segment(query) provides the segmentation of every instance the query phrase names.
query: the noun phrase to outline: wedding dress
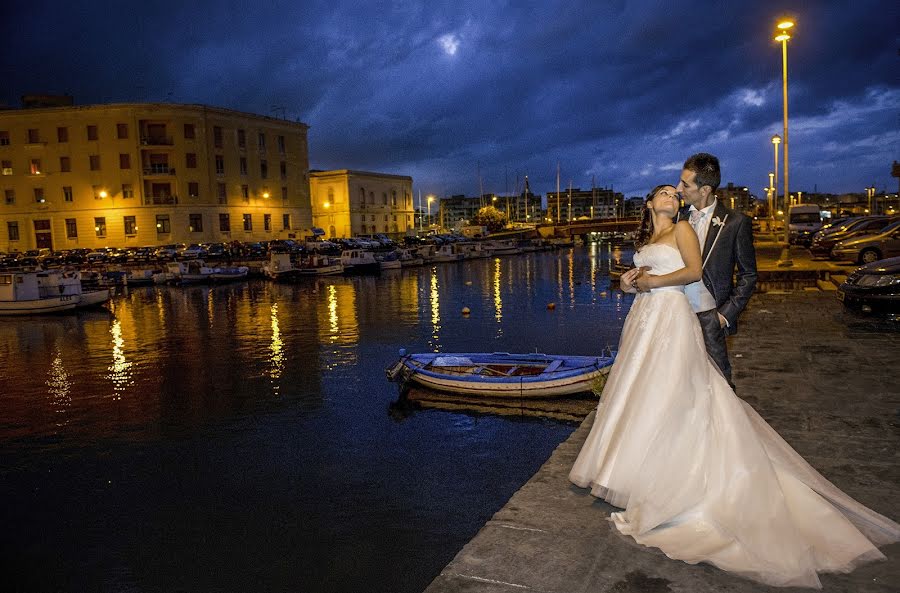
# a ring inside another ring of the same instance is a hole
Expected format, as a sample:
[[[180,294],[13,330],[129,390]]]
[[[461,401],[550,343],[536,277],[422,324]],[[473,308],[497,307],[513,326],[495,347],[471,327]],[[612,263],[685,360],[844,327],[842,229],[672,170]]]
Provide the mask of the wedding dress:
[[[610,516],[616,528],[645,546],[658,547],[669,557],[691,563],[708,562],[724,570],[771,585],[821,587],[817,572],[848,572],[862,562],[885,558],[876,547],[900,540],[900,525],[853,500],[824,478],[799,455],[747,404],[738,398],[706,353],[699,323],[681,287],[665,287],[636,295],[623,328],[617,359],[610,372],[592,429],[570,473],[570,481],[623,510]],[[678,250],[667,244],[648,244],[635,255],[635,266],[649,266],[654,274],[662,275],[685,267]]]

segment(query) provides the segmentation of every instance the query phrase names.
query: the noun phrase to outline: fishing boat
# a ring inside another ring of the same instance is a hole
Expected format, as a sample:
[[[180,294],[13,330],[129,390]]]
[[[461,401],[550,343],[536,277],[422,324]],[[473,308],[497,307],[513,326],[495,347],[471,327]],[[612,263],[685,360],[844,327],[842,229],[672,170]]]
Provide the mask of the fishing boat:
[[[268,278],[277,282],[286,282],[295,281],[301,276],[300,269],[294,266],[288,253],[271,253],[269,262],[262,266],[263,274]]]
[[[316,276],[335,275],[342,274],[344,270],[344,266],[337,257],[331,257],[327,255],[313,254],[306,258],[302,259],[298,269],[300,274],[306,276]]]
[[[564,355],[492,353],[436,353],[406,354],[401,350],[401,359],[385,371],[389,380],[403,384],[411,383],[430,389],[462,395],[480,395],[497,397],[543,398],[564,396],[594,391],[598,395],[613,362],[614,357],[568,356]]]
[[[376,274],[380,272],[380,265],[373,253],[360,249],[343,250],[340,257],[341,264],[343,265],[345,274]]]
[[[209,280],[212,282],[226,282],[244,279],[248,276],[249,270],[249,266],[234,266],[230,267],[214,267],[209,275]]]
[[[105,303],[111,297],[109,288],[90,291],[82,290],[80,271],[48,271],[46,272],[9,272],[0,274],[0,315],[26,315],[64,312]]]

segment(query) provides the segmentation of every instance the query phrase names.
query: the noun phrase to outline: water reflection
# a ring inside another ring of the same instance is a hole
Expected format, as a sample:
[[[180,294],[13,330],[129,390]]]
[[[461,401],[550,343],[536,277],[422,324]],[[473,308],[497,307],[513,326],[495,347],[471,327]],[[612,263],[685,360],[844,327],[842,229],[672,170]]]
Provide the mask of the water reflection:
[[[57,427],[61,427],[68,423],[66,415],[72,404],[72,399],[70,393],[72,386],[69,374],[66,370],[63,360],[61,347],[57,346],[55,354],[48,372],[48,377],[46,382],[49,392],[51,407],[56,416],[55,423]]]
[[[112,339],[113,348],[112,353],[112,363],[108,368],[109,373],[108,378],[113,384],[114,394],[112,399],[121,400],[122,396],[130,385],[134,385],[131,370],[132,363],[126,360],[124,350],[125,342],[122,336],[122,328],[120,320],[115,319],[110,328]]]
[[[432,352],[440,352],[439,339],[441,326],[440,323],[440,298],[439,285],[437,275],[437,267],[431,266],[430,291],[431,322],[432,330],[430,344]]]
[[[494,259],[493,290],[495,315],[495,319],[497,323],[497,338],[501,337],[503,333],[502,318],[503,320],[503,304],[501,292],[501,280],[502,276],[501,269],[501,262],[499,258]]]
[[[278,303],[273,303],[270,309],[270,313],[272,334],[270,348],[271,355],[270,356],[271,366],[269,375],[274,395],[278,396],[280,387],[279,380],[282,375],[284,368],[284,344],[281,337],[278,318]]]

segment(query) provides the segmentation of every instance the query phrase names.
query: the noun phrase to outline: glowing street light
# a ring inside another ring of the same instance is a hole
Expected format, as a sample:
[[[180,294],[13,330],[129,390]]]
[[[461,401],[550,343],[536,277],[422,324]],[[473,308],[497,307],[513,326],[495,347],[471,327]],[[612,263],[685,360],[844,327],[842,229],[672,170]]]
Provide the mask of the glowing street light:
[[[108,197],[108,192],[105,190],[101,190],[98,195],[102,199],[106,199],[104,198]]]
[[[431,217],[431,205],[435,198],[433,195],[428,195],[427,197],[426,195],[427,201],[427,202],[429,226],[433,226],[432,220]]]
[[[773,189],[773,206],[772,210],[773,230],[774,228],[774,221],[775,217],[774,213],[778,206],[777,194],[778,192],[778,146],[782,139],[776,134],[770,139],[774,146],[774,166],[773,181],[772,185]]]
[[[781,42],[782,46],[783,94],[783,115],[784,163],[784,176],[783,192],[785,199],[785,211],[788,207],[789,185],[788,132],[788,95],[787,62],[787,41],[792,37],[790,33],[794,26],[794,22],[789,19],[783,19],[777,23],[774,40]],[[788,226],[786,223],[784,228],[785,236],[785,242],[789,244],[789,231]]]

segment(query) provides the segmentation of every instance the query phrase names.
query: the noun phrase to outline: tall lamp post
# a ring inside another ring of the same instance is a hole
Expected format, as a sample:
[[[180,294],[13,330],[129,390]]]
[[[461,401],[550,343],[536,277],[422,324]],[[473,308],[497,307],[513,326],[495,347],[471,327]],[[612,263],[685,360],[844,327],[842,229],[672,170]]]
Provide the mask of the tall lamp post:
[[[776,134],[770,139],[774,146],[774,159],[773,190],[773,206],[772,213],[773,231],[775,228],[776,212],[778,208],[778,200],[777,196],[778,192],[778,148],[782,138]]]
[[[429,228],[433,226],[433,222],[431,216],[431,205],[434,200],[435,199],[433,195],[428,195],[427,197],[428,219],[429,224]]]
[[[789,32],[794,26],[793,20],[785,19],[777,23],[775,41],[780,41],[782,45],[783,89],[783,123],[784,157],[783,190],[785,210],[786,217],[789,204],[789,170],[788,147],[788,89],[787,66],[787,41],[792,38]],[[787,224],[784,225],[785,241],[789,246],[789,229]]]

